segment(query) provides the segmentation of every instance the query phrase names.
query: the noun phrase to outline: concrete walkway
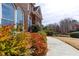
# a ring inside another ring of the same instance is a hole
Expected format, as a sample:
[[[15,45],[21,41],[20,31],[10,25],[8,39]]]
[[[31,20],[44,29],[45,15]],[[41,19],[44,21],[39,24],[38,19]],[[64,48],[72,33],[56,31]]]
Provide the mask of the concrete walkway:
[[[78,50],[67,44],[63,42],[58,39],[51,37],[47,37],[48,41],[47,40],[48,44],[48,51],[47,56],[79,56],[79,50]]]

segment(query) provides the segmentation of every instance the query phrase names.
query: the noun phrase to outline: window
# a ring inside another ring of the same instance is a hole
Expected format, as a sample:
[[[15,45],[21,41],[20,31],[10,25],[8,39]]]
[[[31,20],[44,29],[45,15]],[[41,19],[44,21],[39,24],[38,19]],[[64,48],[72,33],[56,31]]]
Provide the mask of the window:
[[[14,24],[14,8],[13,4],[9,3],[2,3],[2,17],[1,24],[4,25],[9,25]]]
[[[24,15],[22,9],[18,7],[17,10],[17,28],[21,31],[23,31],[23,27]]]
[[[2,7],[0,2],[0,25],[1,27],[1,23],[2,13]]]
[[[32,26],[32,20],[30,16],[28,16],[28,31],[32,30],[31,29],[30,27]]]

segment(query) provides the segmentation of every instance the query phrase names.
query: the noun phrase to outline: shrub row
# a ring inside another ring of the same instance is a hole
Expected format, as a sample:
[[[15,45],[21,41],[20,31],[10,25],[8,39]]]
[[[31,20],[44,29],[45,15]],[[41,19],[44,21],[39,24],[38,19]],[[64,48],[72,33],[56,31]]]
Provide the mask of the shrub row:
[[[5,56],[25,56],[34,55],[38,56],[41,55],[45,55],[47,51],[47,47],[46,36],[41,33],[40,34],[36,33],[21,32],[17,33],[19,32],[13,33],[12,29],[14,28],[9,26],[8,26],[6,27],[0,28],[0,55]]]
[[[74,32],[70,33],[70,36],[74,38],[79,38],[79,32],[77,31],[78,32]]]

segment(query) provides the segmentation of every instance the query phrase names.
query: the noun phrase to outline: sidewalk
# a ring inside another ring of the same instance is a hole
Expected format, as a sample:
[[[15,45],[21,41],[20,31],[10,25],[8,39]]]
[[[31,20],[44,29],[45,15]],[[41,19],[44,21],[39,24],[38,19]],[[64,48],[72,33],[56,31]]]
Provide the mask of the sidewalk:
[[[79,51],[71,46],[63,42],[58,39],[51,37],[47,37],[48,41],[48,51],[47,56],[79,56]]]

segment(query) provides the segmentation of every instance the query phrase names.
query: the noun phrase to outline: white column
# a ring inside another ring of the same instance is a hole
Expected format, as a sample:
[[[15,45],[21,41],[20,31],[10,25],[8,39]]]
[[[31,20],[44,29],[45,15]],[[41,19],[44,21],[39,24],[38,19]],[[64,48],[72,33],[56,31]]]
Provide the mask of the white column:
[[[17,28],[17,10],[15,8],[15,28]]]
[[[27,8],[28,12],[28,18],[27,23],[29,28],[29,21],[28,23],[29,19],[29,2],[28,4],[28,10]]]
[[[28,12],[29,10],[29,2],[28,4]]]
[[[24,30],[24,11],[22,15],[23,19],[23,32]]]
[[[0,26],[1,28],[1,24],[2,14],[2,4],[0,2]]]

